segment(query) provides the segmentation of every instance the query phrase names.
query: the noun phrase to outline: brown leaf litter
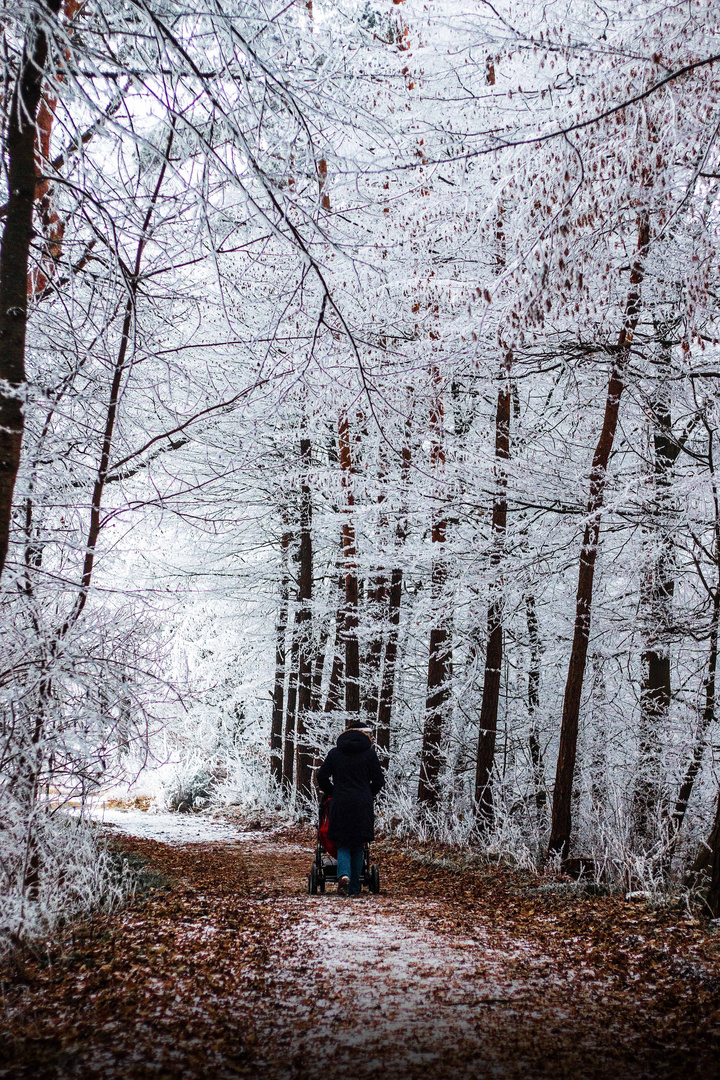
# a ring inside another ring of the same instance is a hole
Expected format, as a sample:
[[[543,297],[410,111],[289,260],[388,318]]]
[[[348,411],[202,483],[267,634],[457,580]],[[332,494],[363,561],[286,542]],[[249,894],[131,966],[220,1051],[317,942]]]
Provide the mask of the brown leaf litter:
[[[382,872],[382,894],[352,899],[306,895],[305,880],[314,849],[312,833],[296,829],[175,845],[130,836],[113,841],[134,859],[144,859],[144,888],[124,910],[68,928],[49,955],[18,957],[4,975],[4,1020],[0,1051],[0,1076],[13,1080],[123,1080],[264,1077],[268,1079],[352,1076],[358,1080],[386,1077],[436,1080],[490,1077],[676,1078],[720,1077],[720,934],[682,911],[660,910],[615,896],[582,896],[570,887],[502,866],[462,866],[427,846],[382,842],[372,848]]]

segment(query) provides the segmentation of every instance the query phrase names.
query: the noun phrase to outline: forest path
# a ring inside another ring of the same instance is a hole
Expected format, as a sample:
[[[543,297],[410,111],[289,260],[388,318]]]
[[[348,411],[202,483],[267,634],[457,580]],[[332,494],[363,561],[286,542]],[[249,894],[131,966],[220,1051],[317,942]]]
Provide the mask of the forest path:
[[[354,899],[307,895],[305,883],[314,848],[308,831],[246,831],[196,818],[134,813],[108,815],[127,834],[121,844],[130,857],[145,859],[145,895],[114,916],[73,928],[51,963],[26,963],[6,989],[7,1022],[0,1076],[54,1080],[260,1077],[305,1080],[340,1077],[444,1080],[489,1077],[720,1077],[720,1036],[717,1028],[720,948],[687,919],[665,919],[614,898],[567,899],[507,870],[461,871],[394,843],[374,846],[382,869],[382,894]]]

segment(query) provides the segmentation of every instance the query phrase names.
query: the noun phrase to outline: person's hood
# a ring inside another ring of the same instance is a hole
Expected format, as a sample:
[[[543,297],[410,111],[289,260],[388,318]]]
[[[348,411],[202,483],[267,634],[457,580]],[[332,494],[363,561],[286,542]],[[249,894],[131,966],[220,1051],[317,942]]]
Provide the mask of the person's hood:
[[[372,745],[368,736],[358,729],[350,729],[342,733],[337,740],[337,746],[342,752],[352,754],[364,752]]]

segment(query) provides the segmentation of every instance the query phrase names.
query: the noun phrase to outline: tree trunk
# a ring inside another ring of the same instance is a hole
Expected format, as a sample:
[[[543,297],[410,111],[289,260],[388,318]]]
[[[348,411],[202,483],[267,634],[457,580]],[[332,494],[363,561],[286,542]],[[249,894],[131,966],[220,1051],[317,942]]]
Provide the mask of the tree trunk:
[[[577,586],[575,625],[564,698],[560,740],[552,812],[552,822],[549,850],[567,858],[572,826],[572,795],[576,756],[579,715],[589,639],[594,579],[600,524],[600,515],[604,499],[608,465],[614,441],[632,339],[640,314],[640,288],[644,273],[643,261],[649,244],[649,219],[646,211],[641,217],[637,246],[637,255],[630,274],[630,286],[625,311],[625,323],[619,336],[616,356],[608,384],[603,424],[593,458]]]
[[[438,782],[442,756],[441,744],[449,696],[450,655],[448,645],[449,638],[447,617],[442,611],[446,604],[447,566],[445,556],[447,521],[444,510],[433,512],[431,537],[434,551],[432,566],[432,591],[433,615],[436,621],[430,632],[425,718],[418,790],[418,802],[429,807],[435,806],[439,798]],[[445,451],[443,441],[443,405],[439,389],[430,414],[430,430],[432,434],[431,462],[436,472],[442,471],[445,463]],[[439,374],[436,369],[433,373],[435,385],[439,384]]]
[[[493,499],[491,553],[490,562],[495,574],[487,611],[487,641],[476,765],[475,802],[478,823],[483,829],[491,826],[494,815],[492,788],[492,776],[494,765],[503,650],[503,581],[498,569],[503,556],[507,523],[507,473],[506,464],[510,455],[510,418],[511,398],[508,378],[511,359],[509,354],[506,358],[502,384],[498,390],[496,411],[495,470],[496,489]]]
[[[368,603],[367,607],[370,626],[374,628],[366,660],[366,689],[364,707],[370,726],[377,732],[379,708],[380,685],[384,627],[388,600],[387,578],[378,573],[372,586],[368,591]]]
[[[29,252],[33,234],[33,208],[36,197],[37,174],[35,156],[36,122],[49,46],[46,30],[41,20],[56,21],[62,0],[38,0],[37,10],[32,16],[10,101],[6,137],[8,184],[7,211],[0,248],[0,575],[7,557],[14,487],[19,466],[24,425],[25,349],[27,317]]]
[[[330,646],[329,627],[327,621],[324,621],[321,627],[313,664],[312,679],[311,712],[315,714],[321,712],[322,686],[325,667]]]
[[[430,635],[425,721],[418,792],[418,802],[428,806],[435,806],[439,798],[438,780],[442,757],[441,746],[446,707],[449,696],[449,689],[447,685],[449,666],[447,628],[443,625],[432,627]],[[444,562],[438,559],[432,573],[433,595],[439,595],[447,579]]]
[[[383,664],[378,711],[377,734],[377,748],[383,768],[387,768],[390,752],[392,710],[393,706],[395,677],[397,662],[399,626],[403,584],[403,572],[401,567],[394,566],[391,573],[388,601],[388,631]],[[405,438],[402,454],[401,474],[403,487],[407,486],[412,457],[410,440],[412,421],[409,411],[406,421],[405,430]],[[401,549],[407,537],[408,525],[404,510],[399,516],[395,531],[397,549]]]
[[[392,569],[388,603],[388,634],[385,649],[378,707],[376,743],[381,763],[386,769],[389,761],[392,713],[395,677],[397,662],[399,623],[402,597],[403,571],[399,566]]]
[[[668,873],[691,794],[702,763],[708,732],[715,719],[716,678],[717,668],[718,637],[720,618],[720,503],[714,463],[714,430],[703,415],[703,421],[708,437],[708,453],[707,458],[711,481],[715,519],[712,552],[715,563],[715,585],[711,587],[701,578],[712,599],[712,620],[710,630],[710,646],[707,673],[705,679],[705,704],[698,728],[693,754],[682,783],[670,825],[670,837],[664,861],[664,872]],[[713,865],[712,874],[715,889],[713,903],[717,902],[717,872],[717,850],[720,840],[714,827],[709,843]],[[697,872],[705,867],[702,850],[692,870]]]
[[[539,635],[535,598],[531,593],[525,596],[527,624],[530,650],[530,663],[528,671],[528,715],[530,724],[529,747],[533,771],[534,795],[537,810],[541,813],[546,805],[547,796],[544,773],[544,763],[537,721],[537,712],[540,702],[539,690],[540,684],[542,646]]]
[[[282,784],[283,732],[284,696],[286,669],[286,637],[288,618],[289,592],[289,577],[287,561],[292,534],[286,530],[281,537],[281,556],[283,564],[280,592],[280,605],[276,630],[276,662],[271,731],[271,774],[278,784]]]
[[[720,574],[713,594],[712,622],[710,632],[708,665],[704,683],[705,703],[696,734],[695,745],[680,788],[670,823],[670,840],[664,861],[666,872],[669,871],[678,836],[681,831],[689,801],[702,764],[708,733],[715,719],[716,682],[718,648],[718,625],[720,621]]]
[[[674,589],[672,541],[668,537],[668,519],[671,513],[670,492],[672,473],[681,445],[673,438],[667,376],[670,368],[669,347],[662,346],[657,382],[651,405],[654,449],[653,490],[649,508],[654,554],[641,594],[645,641],[643,656],[644,675],[641,689],[638,775],[633,794],[633,825],[635,834],[641,843],[654,843],[657,838],[656,824],[662,796],[661,760],[662,744],[661,733],[667,724],[671,700],[670,656],[668,638],[671,627]]]
[[[128,281],[128,295],[121,329],[119,349],[115,362],[105,420],[99,461],[91,498],[90,512],[81,579],[74,604],[61,626],[50,636],[47,647],[47,661],[43,661],[44,671],[39,681],[38,696],[31,739],[32,759],[28,763],[31,770],[26,789],[31,792],[34,808],[43,753],[42,742],[47,712],[53,693],[52,666],[59,654],[64,640],[68,633],[78,622],[86,605],[92,581],[98,541],[102,525],[101,517],[102,501],[107,480],[123,377],[125,373],[127,355],[143,256],[154,211],[164,180],[175,133],[171,130],[167,143],[165,155],[141,229],[132,273]],[[22,886],[31,898],[37,894],[39,883],[39,857],[36,832],[32,827],[32,813],[29,819],[28,853]]]
[[[344,630],[345,610],[345,577],[344,572],[339,575],[338,590],[341,597],[336,615],[333,651],[333,659],[327,697],[324,709],[325,714],[341,710],[343,699],[344,677],[344,652],[345,634]]]
[[[592,738],[591,761],[591,795],[593,809],[603,810],[607,806],[608,798],[608,744],[607,721],[607,689],[603,656],[597,652],[590,657],[593,676],[591,697],[592,703]]]
[[[685,880],[685,886],[696,886],[701,883],[701,877],[712,871],[715,850],[720,844],[720,796],[719,796],[714,823],[708,840],[701,843],[695,860]]]
[[[710,871],[710,885],[707,897],[707,903],[713,918],[720,918],[720,794],[719,792],[714,824],[708,843],[708,864]]]
[[[311,444],[308,438],[300,438],[300,452],[302,464],[302,474],[300,508],[300,559],[298,624],[299,650],[297,741],[297,787],[300,794],[309,798],[312,787],[312,752],[307,743],[307,718],[310,713],[312,704],[312,613],[311,609],[313,577],[312,536],[312,506],[309,473],[311,462]]]
[[[720,791],[715,812],[715,820],[712,824],[712,830],[706,842],[701,846],[685,885],[702,887],[709,876],[708,891],[706,897],[706,902],[713,919],[720,918]]]
[[[339,441],[339,455],[345,499],[345,515],[342,531],[345,568],[345,607],[343,623],[343,634],[345,642],[345,707],[347,712],[356,713],[360,711],[360,676],[358,630],[358,586],[355,533],[352,515],[354,504],[354,497],[352,489],[352,464],[350,448],[348,414],[344,411],[340,414],[338,423]]]
[[[295,735],[297,700],[299,641],[298,621],[299,608],[296,608],[292,630],[290,669],[288,684],[287,705],[285,717],[283,752],[282,786],[287,795],[291,792],[295,778],[294,768],[295,762]]]
[[[368,718],[368,722],[377,737],[377,728],[379,716],[379,703],[381,692],[381,669],[388,608],[389,594],[387,574],[379,571],[367,589],[367,612],[368,622],[371,629],[369,646],[367,652],[364,703],[364,708]],[[381,459],[378,471],[378,481],[382,484],[387,478],[385,455],[386,448],[382,442],[380,448]],[[378,527],[381,538],[387,535],[387,518],[380,508]],[[378,504],[381,509],[385,499],[385,492],[381,488],[378,498]]]

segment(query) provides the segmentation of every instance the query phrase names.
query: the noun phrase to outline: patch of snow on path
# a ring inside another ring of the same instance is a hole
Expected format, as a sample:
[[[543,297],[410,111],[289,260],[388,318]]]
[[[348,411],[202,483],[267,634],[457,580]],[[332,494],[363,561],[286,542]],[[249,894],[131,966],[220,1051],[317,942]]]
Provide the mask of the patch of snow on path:
[[[413,1061],[419,1068],[437,1060],[439,1047],[463,1048],[464,1061],[481,1061],[485,1031],[491,1016],[500,1008],[504,1021],[523,1012],[532,980],[512,978],[507,963],[516,958],[542,960],[533,944],[481,927],[472,939],[436,932],[432,917],[441,903],[401,902],[383,896],[351,901],[329,897],[304,900],[296,908],[302,919],[282,932],[278,941],[276,961],[282,986],[280,1015],[287,1009],[285,1039],[291,1056],[307,1042],[302,1016],[304,1012],[319,1045],[332,1045],[335,1064],[350,1062],[356,1076],[376,1075],[377,1069],[401,1069]],[[493,1075],[490,1067],[482,1075]]]
[[[478,925],[468,937],[437,930],[444,901],[401,900],[387,894],[351,900],[329,892],[327,896],[301,896],[294,890],[302,884],[298,858],[283,864],[282,855],[305,853],[310,861],[309,846],[284,842],[266,831],[242,831],[233,824],[209,815],[186,815],[94,807],[93,818],[131,835],[176,845],[220,842],[252,854],[275,854],[281,867],[287,865],[289,893],[251,902],[274,904],[280,923],[277,934],[266,943],[276,979],[267,1005],[272,1015],[273,1050],[266,1065],[283,1066],[275,1075],[294,1079],[317,1062],[317,1053],[334,1064],[329,1076],[348,1071],[358,1080],[371,1080],[388,1075],[442,1077],[507,1077],[506,1064],[497,1048],[508,1045],[508,1024],[522,1028],[528,1017],[528,1003],[538,1004],[551,984],[569,993],[571,973],[541,972],[550,962],[533,944],[492,926]],[[193,924],[180,929],[194,951],[211,949],[216,928]],[[570,1011],[555,1008],[553,1021],[565,1022]],[[244,998],[239,986],[232,993],[235,1006]],[[524,961],[522,975],[512,962],[517,959]],[[251,993],[246,1002],[248,1009],[256,1005]]]
[[[90,810],[90,817],[99,823],[112,826],[129,835],[176,845],[191,843],[227,841],[233,842],[267,836],[263,831],[242,832],[231,824],[220,819],[192,814],[179,814],[167,812],[155,812],[132,809],[105,808],[101,805],[95,805]]]

